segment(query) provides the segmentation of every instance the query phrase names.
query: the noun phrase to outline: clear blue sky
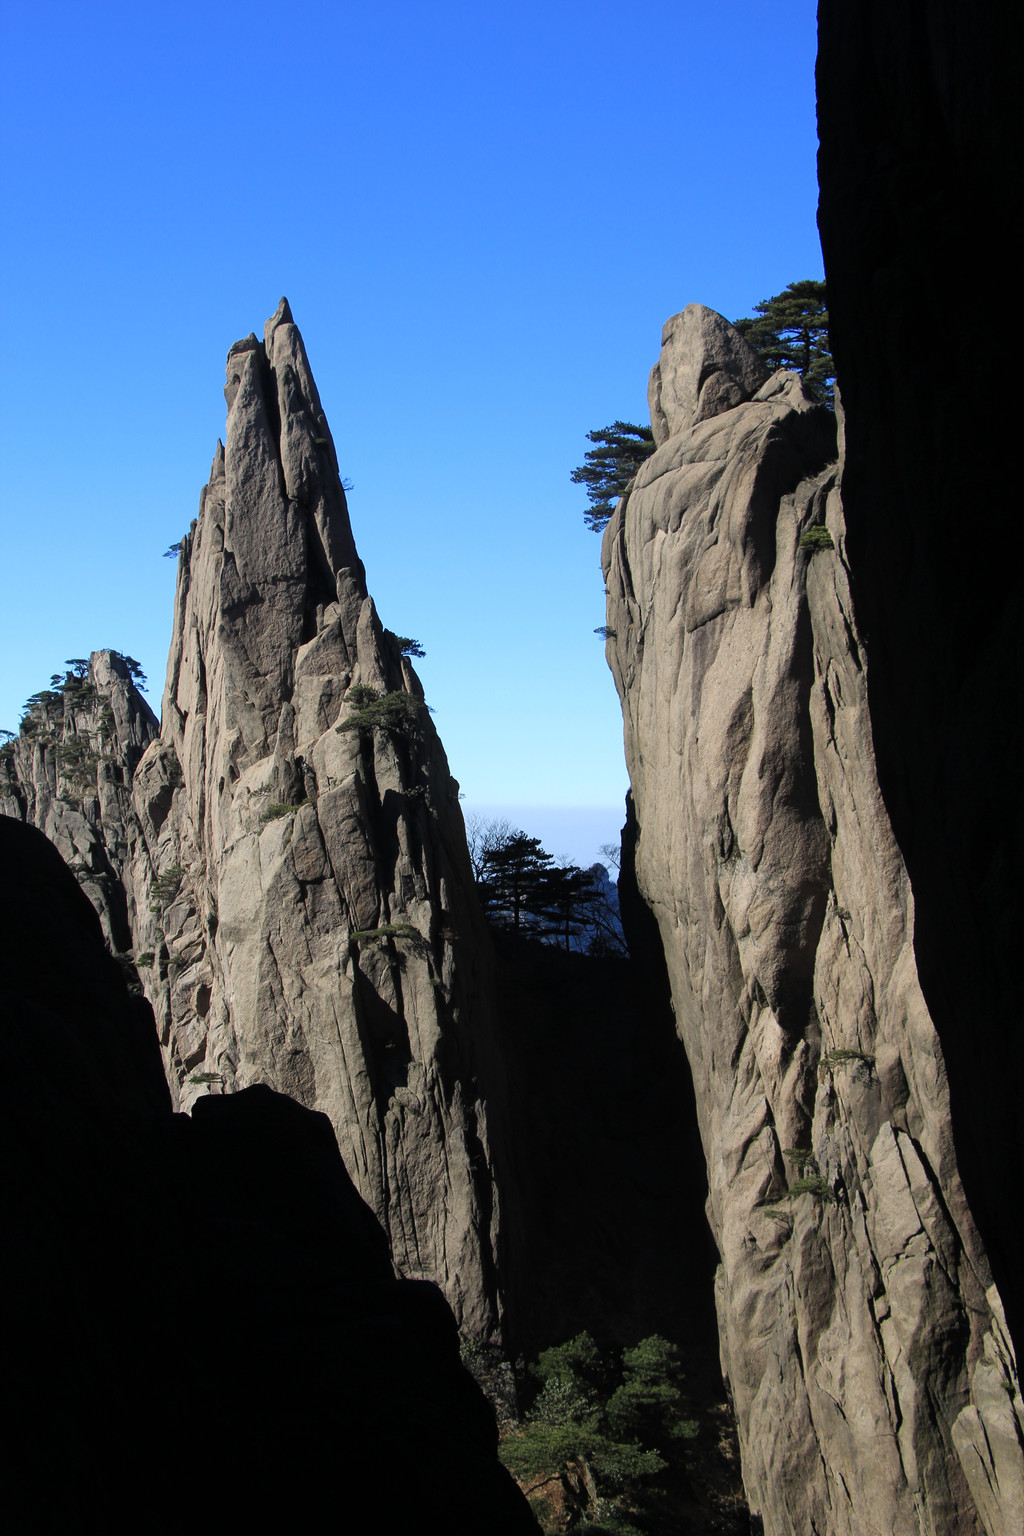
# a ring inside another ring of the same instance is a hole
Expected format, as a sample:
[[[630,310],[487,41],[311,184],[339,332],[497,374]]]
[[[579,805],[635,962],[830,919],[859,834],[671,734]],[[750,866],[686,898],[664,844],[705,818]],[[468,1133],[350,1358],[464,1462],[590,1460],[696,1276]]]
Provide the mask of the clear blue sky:
[[[223,362],[230,343],[263,323],[286,293],[304,337],[347,477],[355,535],[383,622],[426,646],[419,672],[468,806],[586,810],[556,850],[588,863],[619,825],[625,782],[618,703],[594,628],[605,620],[597,538],[583,526],[584,495],[567,477],[586,449],[585,433],[618,417],[646,421],[646,380],[666,317],[696,299],[733,318],[795,279],[822,274],[815,224],[814,0],[661,4],[511,0],[496,8],[467,3],[138,3],[39,3],[4,9],[2,293],[4,318],[0,724],[16,729],[23,700],[68,658],[108,644],[141,659],[158,709],[171,626],[174,562],[160,558],[193,518],[223,420]]]

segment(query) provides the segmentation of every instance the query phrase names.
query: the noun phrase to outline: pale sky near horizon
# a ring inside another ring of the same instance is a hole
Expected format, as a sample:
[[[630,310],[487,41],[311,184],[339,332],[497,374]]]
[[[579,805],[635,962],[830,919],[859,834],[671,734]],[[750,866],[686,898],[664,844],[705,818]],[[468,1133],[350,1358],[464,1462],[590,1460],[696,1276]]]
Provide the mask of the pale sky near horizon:
[[[815,222],[814,0],[674,5],[522,0],[491,9],[469,4],[191,3],[58,2],[5,9],[0,268],[6,302],[0,445],[3,457],[0,609],[0,726],[17,729],[21,703],[70,657],[110,645],[142,661],[158,711],[171,626],[175,563],[161,554],[190,524],[224,422],[223,361],[230,343],[263,323],[286,293],[300,326],[346,477],[355,537],[383,623],[424,643],[419,673],[467,807],[512,808],[528,831],[529,808],[568,812],[546,845],[585,864],[617,834],[626,784],[619,706],[595,628],[605,622],[598,539],[584,527],[585,494],[568,479],[587,447],[585,432],[619,418],[646,422],[646,382],[665,318],[696,299],[734,318],[796,279],[823,275]]]

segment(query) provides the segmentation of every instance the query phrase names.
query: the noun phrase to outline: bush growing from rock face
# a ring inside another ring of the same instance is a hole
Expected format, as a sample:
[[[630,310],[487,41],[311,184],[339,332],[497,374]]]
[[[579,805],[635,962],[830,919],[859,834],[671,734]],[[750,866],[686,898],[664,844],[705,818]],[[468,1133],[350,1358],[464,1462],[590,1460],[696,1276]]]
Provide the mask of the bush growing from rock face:
[[[348,700],[357,705],[356,712],[337,726],[337,732],[380,730],[389,735],[410,738],[419,735],[425,706],[412,695],[403,691],[390,692],[380,696],[373,690],[359,686],[349,690]]]
[[[407,922],[386,923],[372,930],[352,930],[349,934],[349,941],[358,946],[366,944],[383,944],[389,940],[404,940],[415,952],[426,953],[429,948],[426,940],[413,925]]]
[[[755,305],[755,316],[742,318],[733,322],[734,328],[739,331],[771,370],[787,368],[798,372],[816,397],[829,405],[833,406],[835,370],[829,347],[829,322],[825,282],[806,279],[789,284],[783,292]]]
[[[425,651],[418,640],[410,637],[396,635],[389,630],[384,630],[385,637],[398,649],[400,656],[420,658],[425,657]]]
[[[821,550],[826,550],[834,548],[833,540],[829,531],[824,525],[816,524],[805,530],[800,536],[798,543],[799,548],[812,553]]]
[[[184,874],[182,866],[175,864],[162,874],[158,875],[152,880],[151,893],[154,899],[151,910],[158,911],[171,903],[178,893]]]
[[[296,812],[303,806],[309,803],[307,798],[293,803],[289,802],[270,803],[260,814],[260,822],[265,823],[279,819]]]
[[[368,685],[356,684],[349,688],[346,695],[346,701],[356,708],[361,709],[379,700],[381,696],[378,690]]]

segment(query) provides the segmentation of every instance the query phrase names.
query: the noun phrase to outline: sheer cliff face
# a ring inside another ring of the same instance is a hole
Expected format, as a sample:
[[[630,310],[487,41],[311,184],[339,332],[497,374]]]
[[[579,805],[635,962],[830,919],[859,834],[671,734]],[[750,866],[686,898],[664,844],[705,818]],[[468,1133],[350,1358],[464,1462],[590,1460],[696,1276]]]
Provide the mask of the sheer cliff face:
[[[913,948],[913,894],[878,790],[867,698],[866,662],[850,593],[830,421],[790,373],[760,383],[725,321],[697,305],[670,322],[650,390],[657,446],[604,535],[610,661],[623,705],[626,751],[638,821],[637,879],[661,926],[679,1030],[692,1067],[709,1179],[709,1216],[721,1257],[717,1288],[722,1357],[738,1416],[747,1496],[772,1536],[820,1531],[851,1536],[1017,1530],[1021,1507],[1021,1406],[1001,1308],[957,1175],[942,1052],[918,981]],[[801,533],[824,522],[834,547],[801,548]],[[716,377],[713,409],[707,410],[702,384]]]
[[[131,951],[134,905],[125,887],[139,832],[130,801],[133,770],[158,731],[158,722],[132,680],[123,657],[112,651],[93,652],[85,677],[69,672],[63,684],[34,696],[18,736],[0,751],[0,813],[29,823],[45,833],[71,867],[98,914],[108,946],[115,952]]]
[[[131,875],[141,919],[135,946],[154,962],[142,972],[158,1021],[170,1079],[184,1108],[199,1094],[264,1082],[329,1115],[356,1184],[386,1227],[400,1271],[437,1280],[467,1327],[484,1334],[497,1322],[492,1258],[498,1232],[486,1124],[476,1074],[493,1084],[488,983],[457,792],[411,665],[378,620],[353,543],[335,453],[298,331],[283,300],[260,343],[253,335],[231,348],[227,368],[228,428],[182,551],[161,732],[134,774],[134,800],[145,843]],[[362,727],[344,728],[361,711]]]

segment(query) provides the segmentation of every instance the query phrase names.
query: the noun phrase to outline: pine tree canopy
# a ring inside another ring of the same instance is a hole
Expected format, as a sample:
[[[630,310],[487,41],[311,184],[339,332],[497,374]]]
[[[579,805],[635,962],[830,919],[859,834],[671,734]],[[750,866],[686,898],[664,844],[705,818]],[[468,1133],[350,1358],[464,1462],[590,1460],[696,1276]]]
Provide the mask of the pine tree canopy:
[[[542,846],[539,840],[499,822],[487,827],[478,824],[469,830],[477,885],[487,918],[494,927],[536,940],[559,943],[567,952],[574,949],[607,956],[624,952],[617,908],[610,905],[601,865],[585,870],[575,865],[558,863]]]
[[[617,420],[607,427],[589,432],[587,437],[596,447],[586,452],[584,464],[571,471],[571,483],[585,485],[592,506],[583,514],[587,525],[596,532],[602,531],[610,519],[617,501],[627,490],[642,463],[655,449],[651,428]]]
[[[523,831],[516,831],[501,844],[487,851],[483,858],[484,878],[480,886],[486,912],[504,925],[512,927],[517,933],[546,911],[546,891],[550,868],[554,863],[553,857],[544,850],[539,839],[528,837]]]
[[[742,318],[732,323],[770,369],[787,368],[798,372],[815,395],[829,406],[833,404],[835,372],[829,345],[827,297],[825,282],[807,279],[789,284],[783,292],[755,305],[755,316]]]

